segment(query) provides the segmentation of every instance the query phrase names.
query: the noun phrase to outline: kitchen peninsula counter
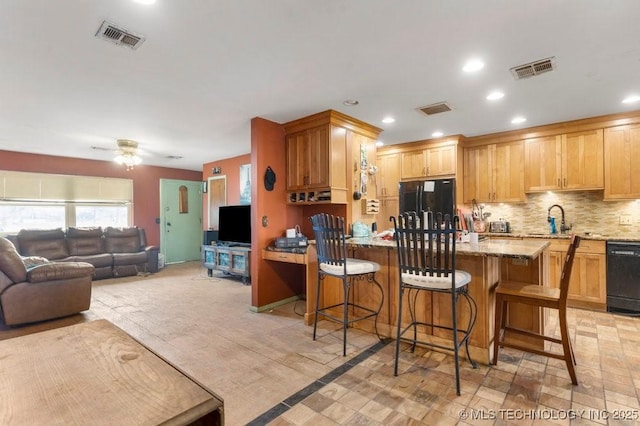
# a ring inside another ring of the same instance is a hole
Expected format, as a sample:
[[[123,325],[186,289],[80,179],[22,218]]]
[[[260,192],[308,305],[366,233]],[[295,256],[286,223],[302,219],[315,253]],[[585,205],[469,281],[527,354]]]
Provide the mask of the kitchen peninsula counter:
[[[470,294],[478,305],[478,317],[469,342],[472,357],[477,361],[487,364],[491,360],[494,334],[495,288],[502,278],[539,285],[549,285],[548,260],[548,241],[530,241],[503,239],[490,239],[475,244],[465,243],[456,243],[457,269],[467,271],[472,277],[469,287]],[[381,265],[381,270],[375,275],[384,288],[384,301],[377,325],[380,334],[391,338],[395,336],[398,310],[399,278],[396,242],[377,238],[351,238],[347,242],[350,257],[375,261]],[[426,292],[422,292],[418,299],[416,311],[430,321],[446,325],[451,324],[451,303],[449,295]],[[508,313],[511,325],[539,332],[544,326],[544,312],[537,308],[520,305]],[[379,296],[367,287],[355,284],[352,293],[357,303],[372,306],[379,304]],[[341,285],[323,287],[322,304],[338,303],[341,299]],[[462,303],[458,310],[458,324],[467,324],[468,308]],[[450,339],[444,330],[434,329],[425,334],[433,333],[429,338],[436,340],[445,338]],[[355,326],[373,332],[374,325],[373,320],[358,322]],[[408,309],[403,312],[403,323],[409,323]],[[316,298],[308,292],[307,297]]]
[[[456,251],[458,255],[480,256],[492,256],[512,258],[533,259],[537,257],[549,246],[549,242],[541,241],[530,241],[507,239],[498,239],[494,238],[481,241],[476,244],[458,242],[456,245]],[[347,241],[347,245],[352,248],[387,248],[395,250],[397,246],[395,241],[376,238],[352,238]]]

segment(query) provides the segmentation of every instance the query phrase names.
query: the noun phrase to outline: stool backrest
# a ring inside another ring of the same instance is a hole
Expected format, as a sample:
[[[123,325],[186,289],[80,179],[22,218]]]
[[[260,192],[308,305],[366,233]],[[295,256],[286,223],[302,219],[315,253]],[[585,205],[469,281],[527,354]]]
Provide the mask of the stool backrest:
[[[317,257],[320,264],[325,263],[344,267],[346,276],[346,255],[345,232],[344,218],[323,213],[320,213],[310,217],[316,243]]]
[[[447,214],[443,217],[442,213],[424,212],[418,214],[414,212],[408,212],[395,217],[390,217],[394,224],[398,255],[398,266],[400,270],[400,274],[407,273],[426,276],[448,277],[455,272],[456,222],[457,216],[452,218]]]
[[[562,304],[566,304],[570,282],[571,273],[573,268],[574,259],[576,250],[580,243],[581,237],[573,234],[571,240],[564,262],[560,282],[560,301]]]

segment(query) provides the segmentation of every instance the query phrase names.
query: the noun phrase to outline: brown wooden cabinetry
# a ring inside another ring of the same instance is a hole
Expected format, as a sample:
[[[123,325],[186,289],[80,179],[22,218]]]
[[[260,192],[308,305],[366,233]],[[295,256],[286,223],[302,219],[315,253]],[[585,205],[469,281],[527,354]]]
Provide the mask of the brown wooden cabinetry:
[[[300,125],[295,124],[290,127],[296,130],[286,135],[287,185],[287,202],[299,204],[334,203],[347,203],[347,174],[346,157],[347,153],[346,140],[346,129],[328,123],[305,128],[304,123]]]
[[[393,225],[390,220],[389,220],[391,216],[399,216],[399,197],[395,197],[385,197],[380,199],[380,212],[377,216],[377,221],[378,231],[382,231],[388,229],[393,228]]]
[[[329,158],[330,152],[329,126],[324,125],[293,134],[287,136],[286,141],[287,146],[286,150],[287,154],[287,190],[294,190],[327,187],[330,185],[330,170],[331,166]]]
[[[568,295],[568,305],[574,307],[588,308],[602,310],[606,310],[606,242],[602,241],[582,239],[575,256]],[[551,287],[558,287],[562,271],[564,260],[569,244],[568,240],[555,240],[550,240],[549,254],[550,262],[549,273]]]
[[[389,197],[397,197],[399,194],[400,170],[400,154],[396,153],[391,154],[382,154],[377,156],[377,162],[378,172],[376,176],[378,194],[378,198]]]
[[[463,195],[465,203],[471,203],[473,199],[479,202],[521,202],[525,201],[523,168],[524,164],[524,146],[522,140],[508,143],[493,144],[464,148],[464,164]]]
[[[604,200],[629,199],[635,199],[640,198],[640,125],[625,125],[605,129],[604,144],[605,148],[604,153]]]
[[[399,213],[399,194],[400,168],[401,158],[399,153],[392,153],[390,154],[381,154],[377,156],[378,173],[376,176],[377,182],[378,196],[380,200],[380,211],[376,218],[379,231],[391,228],[392,224],[389,220],[390,216],[397,216]]]
[[[413,151],[403,152],[401,155],[401,179],[411,179],[429,177],[454,176],[456,172],[457,160],[457,145],[442,146],[429,148]]]
[[[604,168],[603,155],[604,149],[602,129],[597,129],[573,133],[528,139],[525,142],[525,191],[530,192],[554,190],[571,190],[602,189],[604,185]]]

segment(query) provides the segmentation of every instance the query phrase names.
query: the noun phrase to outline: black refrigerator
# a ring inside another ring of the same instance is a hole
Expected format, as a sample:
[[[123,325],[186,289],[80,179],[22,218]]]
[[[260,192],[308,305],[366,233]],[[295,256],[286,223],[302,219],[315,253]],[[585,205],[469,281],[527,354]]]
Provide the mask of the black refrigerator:
[[[425,180],[404,182],[400,182],[399,187],[399,197],[400,213],[412,211],[431,211],[435,213],[441,212],[443,215],[448,214],[453,218],[456,212],[455,197],[455,179],[439,179],[437,180]]]

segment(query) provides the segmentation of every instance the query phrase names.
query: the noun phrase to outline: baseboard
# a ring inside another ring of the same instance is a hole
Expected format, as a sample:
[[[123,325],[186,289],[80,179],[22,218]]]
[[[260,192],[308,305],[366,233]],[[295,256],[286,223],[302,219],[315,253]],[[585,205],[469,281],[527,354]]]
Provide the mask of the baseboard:
[[[250,311],[260,313],[258,312],[262,312],[284,305],[301,299],[305,296],[302,295],[298,295],[300,296],[294,296],[266,305],[258,307],[252,306],[250,307]]]

